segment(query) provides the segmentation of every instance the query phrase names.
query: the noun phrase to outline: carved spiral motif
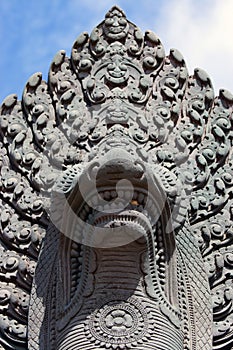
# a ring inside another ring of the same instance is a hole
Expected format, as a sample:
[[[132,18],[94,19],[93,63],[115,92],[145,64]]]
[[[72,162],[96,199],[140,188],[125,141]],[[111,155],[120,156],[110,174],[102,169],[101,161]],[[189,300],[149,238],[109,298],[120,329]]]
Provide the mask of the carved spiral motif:
[[[96,344],[104,343],[110,347],[115,349],[124,345],[125,347],[130,348],[142,339],[146,341],[149,326],[148,321],[148,314],[140,303],[133,298],[130,298],[126,301],[116,297],[115,299],[111,298],[111,301],[106,302],[99,307],[98,306],[96,311],[90,315],[86,329],[87,335],[91,333],[93,342],[94,340]]]

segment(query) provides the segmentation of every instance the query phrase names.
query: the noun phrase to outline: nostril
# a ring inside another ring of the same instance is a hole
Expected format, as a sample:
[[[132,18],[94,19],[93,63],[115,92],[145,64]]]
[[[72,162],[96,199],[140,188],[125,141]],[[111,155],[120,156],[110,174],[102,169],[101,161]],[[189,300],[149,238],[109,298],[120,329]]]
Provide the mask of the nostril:
[[[115,19],[112,24],[113,27],[118,27],[119,25],[119,23],[117,19]]]

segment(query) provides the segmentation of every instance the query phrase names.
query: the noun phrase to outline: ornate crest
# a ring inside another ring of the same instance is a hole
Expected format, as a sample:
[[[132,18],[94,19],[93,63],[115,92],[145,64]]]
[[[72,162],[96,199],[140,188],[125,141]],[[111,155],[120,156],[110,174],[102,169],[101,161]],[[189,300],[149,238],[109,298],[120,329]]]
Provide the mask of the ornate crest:
[[[189,77],[183,56],[174,48],[166,57],[160,39],[151,31],[143,32],[128,20],[122,10],[114,6],[90,35],[83,33],[75,40],[70,59],[63,50],[56,54],[50,68],[48,83],[43,81],[40,73],[35,74],[27,81],[21,103],[14,94],[2,102],[0,120],[1,170],[0,263],[0,343],[3,349],[49,349],[53,350],[100,349],[227,350],[233,347],[232,290],[233,246],[232,216],[233,212],[232,118],[233,95],[222,89],[215,99],[210,77],[199,68]]]

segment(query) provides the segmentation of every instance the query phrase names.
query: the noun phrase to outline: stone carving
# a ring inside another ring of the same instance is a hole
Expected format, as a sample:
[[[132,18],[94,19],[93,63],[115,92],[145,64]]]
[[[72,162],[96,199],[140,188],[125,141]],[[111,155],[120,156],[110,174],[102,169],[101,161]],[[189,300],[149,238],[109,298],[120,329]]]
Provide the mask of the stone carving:
[[[50,68],[48,83],[44,82],[40,73],[35,74],[27,81],[21,103],[14,94],[2,102],[0,120],[1,171],[0,218],[0,346],[4,349],[49,349],[53,350],[98,349],[229,350],[233,345],[232,293],[233,243],[232,217],[233,213],[232,117],[233,97],[227,90],[220,90],[219,96],[215,98],[210,78],[203,70],[197,68],[190,77],[181,53],[173,48],[166,57],[160,39],[150,30],[144,34],[132,23],[127,20],[122,10],[115,6],[106,14],[104,21],[89,34],[83,33],[75,40],[70,59],[63,50],[56,54]]]

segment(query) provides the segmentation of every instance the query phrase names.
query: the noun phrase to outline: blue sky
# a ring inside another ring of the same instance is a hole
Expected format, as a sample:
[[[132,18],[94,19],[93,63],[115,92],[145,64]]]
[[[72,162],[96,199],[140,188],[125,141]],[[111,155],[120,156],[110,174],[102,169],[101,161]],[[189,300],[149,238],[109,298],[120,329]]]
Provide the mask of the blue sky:
[[[231,18],[233,11],[233,0],[227,0],[114,0],[95,1],[91,0],[42,0],[38,1],[20,0],[0,0],[0,42],[1,46],[0,65],[0,98],[1,102],[8,94],[16,93],[20,100],[26,80],[34,73],[38,71],[43,72],[43,78],[46,79],[50,63],[58,50],[63,49],[69,54],[74,41],[79,34],[84,31],[90,32],[104,17],[109,8],[115,4],[119,5],[125,12],[128,18],[136,24],[143,30],[150,29],[157,33],[164,45],[168,54],[170,48],[174,47],[180,50],[184,56],[191,75],[195,67],[200,67],[206,70],[211,76],[217,94],[219,88],[223,87],[233,92],[233,22]]]

